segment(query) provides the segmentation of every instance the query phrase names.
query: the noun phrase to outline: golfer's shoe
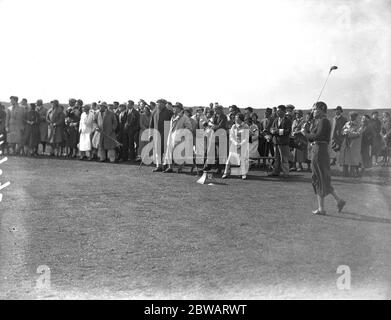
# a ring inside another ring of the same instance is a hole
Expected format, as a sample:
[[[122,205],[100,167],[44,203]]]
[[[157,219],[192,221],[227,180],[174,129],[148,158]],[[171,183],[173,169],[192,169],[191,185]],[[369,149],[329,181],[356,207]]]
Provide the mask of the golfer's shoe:
[[[315,210],[311,212],[315,215],[326,215],[326,211],[321,211],[318,209]]]
[[[345,205],[346,205],[346,200],[345,202],[342,198],[337,204],[338,212],[341,212]]]

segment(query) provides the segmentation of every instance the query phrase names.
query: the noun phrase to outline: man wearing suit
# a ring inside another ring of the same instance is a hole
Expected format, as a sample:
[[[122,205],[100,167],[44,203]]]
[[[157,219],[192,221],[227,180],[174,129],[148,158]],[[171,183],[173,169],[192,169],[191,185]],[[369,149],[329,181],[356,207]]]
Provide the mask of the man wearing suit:
[[[119,142],[123,144],[124,144],[125,140],[125,127],[127,120],[127,109],[125,104],[121,104],[118,108],[118,113],[117,117],[118,123],[117,132],[118,130],[117,137]],[[119,161],[127,161],[127,156],[125,159],[124,154],[124,150],[123,146],[119,148],[119,156],[118,154]]]
[[[151,117],[150,129],[155,129],[159,132],[160,136],[160,141],[156,141],[158,137],[154,136],[153,139],[155,143],[155,155],[154,155],[156,163],[156,167],[152,172],[163,172],[162,163],[162,157],[166,145],[166,141],[164,132],[165,126],[165,121],[169,122],[172,116],[172,112],[165,107],[167,102],[163,99],[158,99],[156,108],[153,111]]]
[[[265,118],[260,121],[260,129],[259,127],[260,137],[259,146],[258,150],[261,157],[269,157],[269,153],[273,158],[274,156],[274,148],[270,133],[270,130],[273,123],[272,113],[272,109],[270,108],[266,108],[265,114]],[[266,164],[266,159],[264,159],[264,164]]]
[[[128,104],[128,110],[126,116],[126,120],[124,128],[124,139],[122,151],[122,161],[127,161],[129,157],[131,161],[134,161],[136,157],[136,145],[135,147],[136,139],[140,126],[140,114],[136,109],[133,101],[129,99]]]
[[[270,131],[273,137],[273,142],[275,146],[275,150],[276,160],[274,164],[273,171],[269,176],[279,176],[281,171],[282,171],[284,177],[289,176],[289,155],[290,151],[289,146],[290,136],[292,128],[292,120],[286,116],[286,109],[285,105],[279,105],[277,109],[277,117],[274,121],[271,127]]]
[[[337,106],[335,110],[335,116],[332,123],[331,140],[331,147],[332,151],[331,153],[332,165],[336,164],[336,159],[338,154],[341,147],[344,136],[342,134],[342,129],[344,125],[347,121],[347,119],[342,115],[343,111],[341,106]]]
[[[115,132],[118,125],[117,119],[113,111],[108,108],[106,102],[102,102],[100,109],[100,112],[97,113],[96,116],[97,131],[100,132],[99,141],[99,157],[101,162],[105,162],[108,157],[111,163],[115,161],[115,148],[117,147],[117,143],[115,141],[116,136]]]

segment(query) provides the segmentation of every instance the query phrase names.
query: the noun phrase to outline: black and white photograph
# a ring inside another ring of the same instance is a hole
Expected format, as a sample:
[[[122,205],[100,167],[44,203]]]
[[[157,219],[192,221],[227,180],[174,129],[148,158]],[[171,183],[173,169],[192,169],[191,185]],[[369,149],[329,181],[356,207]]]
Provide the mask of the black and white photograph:
[[[145,301],[141,313],[149,317],[204,315],[247,315],[247,300],[387,300],[391,298],[391,0],[5,0],[0,0],[0,300],[112,300]],[[199,301],[182,308],[174,304],[178,301]]]

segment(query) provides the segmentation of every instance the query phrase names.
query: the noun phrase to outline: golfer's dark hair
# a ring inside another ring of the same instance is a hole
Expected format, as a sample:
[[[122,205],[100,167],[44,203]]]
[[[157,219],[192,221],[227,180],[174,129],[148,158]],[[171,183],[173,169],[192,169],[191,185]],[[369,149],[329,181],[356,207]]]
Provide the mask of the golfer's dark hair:
[[[238,113],[235,115],[239,117],[238,118],[242,121],[244,121],[244,114],[240,113]]]
[[[252,107],[248,107],[243,110],[247,110],[252,113],[253,112],[253,108]]]
[[[326,103],[322,102],[323,101],[318,101],[315,105],[316,108],[326,113],[327,111],[327,107]]]
[[[371,114],[371,115],[378,114],[380,113],[377,111],[373,111]]]
[[[286,106],[284,105],[280,105],[276,108],[281,110],[283,111],[286,111]]]

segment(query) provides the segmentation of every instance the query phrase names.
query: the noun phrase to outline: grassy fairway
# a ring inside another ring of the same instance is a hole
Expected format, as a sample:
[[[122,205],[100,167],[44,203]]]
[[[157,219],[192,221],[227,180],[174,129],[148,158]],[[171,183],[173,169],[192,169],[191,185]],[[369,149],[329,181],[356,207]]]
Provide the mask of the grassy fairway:
[[[374,168],[370,176],[359,179],[333,178],[335,188],[347,201],[345,213],[337,214],[332,198],[326,200],[328,216],[312,216],[311,211],[316,206],[308,173],[296,173],[286,180],[266,177],[264,172],[251,170],[248,182],[236,178],[224,180],[224,184],[209,186],[195,183],[196,177],[186,174],[172,174],[152,173],[151,168],[132,165],[118,165],[54,159],[34,159],[11,157],[2,167],[1,182],[11,181],[11,185],[3,191],[3,200],[0,205],[0,298],[272,298],[390,298],[391,271],[391,188],[387,169]],[[38,265],[48,265],[51,270],[51,290],[36,290],[35,285]],[[351,270],[351,290],[341,291],[336,286],[338,265],[348,265]]]

